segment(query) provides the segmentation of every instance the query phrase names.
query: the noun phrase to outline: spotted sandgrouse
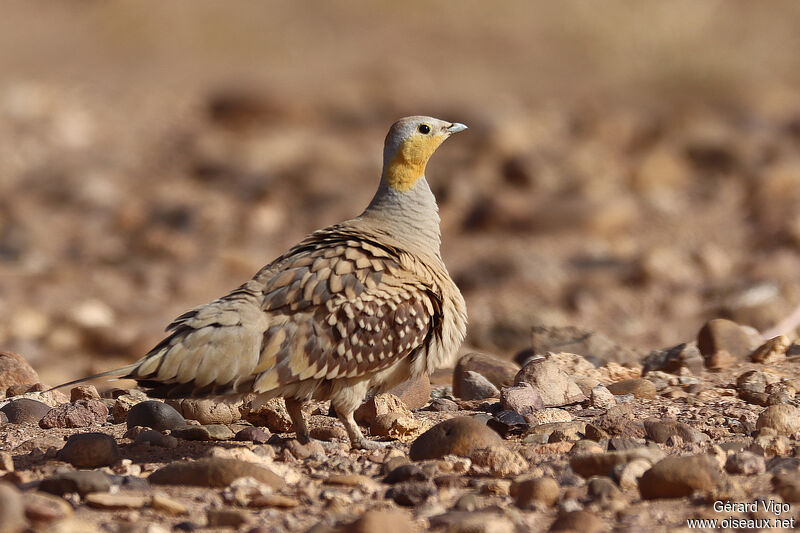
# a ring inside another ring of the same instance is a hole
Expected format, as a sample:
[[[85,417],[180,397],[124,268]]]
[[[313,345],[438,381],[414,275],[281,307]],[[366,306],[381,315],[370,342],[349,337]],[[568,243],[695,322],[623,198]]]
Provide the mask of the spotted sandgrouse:
[[[364,438],[352,415],[369,391],[382,392],[405,380],[425,374],[450,362],[466,334],[466,310],[464,300],[448,273],[440,254],[440,223],[437,204],[424,175],[428,159],[444,140],[467,126],[422,116],[399,119],[391,128],[385,140],[383,170],[380,184],[372,201],[361,215],[312,233],[228,295],[191,310],[175,319],[167,328],[169,335],[136,363],[93,377],[111,376],[135,379],[155,397],[194,397],[254,393],[262,400],[283,396],[300,442],[309,440],[309,431],[300,407],[311,398],[331,401],[355,448],[373,448],[379,444]]]

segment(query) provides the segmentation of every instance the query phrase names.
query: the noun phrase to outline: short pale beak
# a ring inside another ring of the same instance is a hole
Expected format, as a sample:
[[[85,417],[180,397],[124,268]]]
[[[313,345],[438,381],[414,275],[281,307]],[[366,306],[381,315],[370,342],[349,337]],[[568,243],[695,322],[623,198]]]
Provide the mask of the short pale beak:
[[[465,125],[460,123],[453,123],[448,127],[446,131],[451,134],[453,133],[457,133],[465,130],[469,128]]]

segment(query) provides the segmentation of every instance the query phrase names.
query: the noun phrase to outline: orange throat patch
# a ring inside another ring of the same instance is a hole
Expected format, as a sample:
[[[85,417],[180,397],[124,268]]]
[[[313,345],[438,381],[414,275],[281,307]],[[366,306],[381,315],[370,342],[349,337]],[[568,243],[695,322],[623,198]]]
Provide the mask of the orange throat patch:
[[[403,143],[395,156],[386,166],[384,170],[384,179],[389,186],[398,191],[405,192],[411,189],[418,179],[424,176],[427,163],[431,155],[445,139],[444,134],[434,136],[415,136],[408,139]]]

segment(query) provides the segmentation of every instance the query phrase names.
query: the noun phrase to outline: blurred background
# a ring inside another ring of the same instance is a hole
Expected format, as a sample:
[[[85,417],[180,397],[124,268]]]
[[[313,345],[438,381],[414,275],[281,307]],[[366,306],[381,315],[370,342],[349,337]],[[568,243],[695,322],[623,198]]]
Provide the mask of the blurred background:
[[[791,0],[762,3],[739,1],[597,2],[466,1],[342,2],[91,1],[5,3],[0,26],[0,348],[24,354],[49,384],[134,361],[161,339],[164,326],[183,311],[226,293],[310,231],[358,214],[372,196],[379,176],[382,142],[389,125],[402,115],[427,114],[468,124],[471,128],[442,147],[428,167],[428,178],[441,204],[445,260],[467,299],[470,317],[468,346],[509,357],[529,346],[532,325],[575,325],[592,329],[642,353],[691,339],[708,317],[724,316],[763,329],[775,324],[800,302],[800,4]]]

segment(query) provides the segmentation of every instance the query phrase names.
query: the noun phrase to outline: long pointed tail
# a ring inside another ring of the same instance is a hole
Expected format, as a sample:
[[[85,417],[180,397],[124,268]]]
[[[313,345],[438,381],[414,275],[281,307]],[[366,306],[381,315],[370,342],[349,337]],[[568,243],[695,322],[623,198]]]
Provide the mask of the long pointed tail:
[[[121,379],[131,376],[132,372],[139,366],[139,363],[135,363],[130,365],[116,369],[82,378],[55,386],[48,390],[48,392],[54,390],[74,385],[95,379],[102,378],[108,378],[106,377]]]

